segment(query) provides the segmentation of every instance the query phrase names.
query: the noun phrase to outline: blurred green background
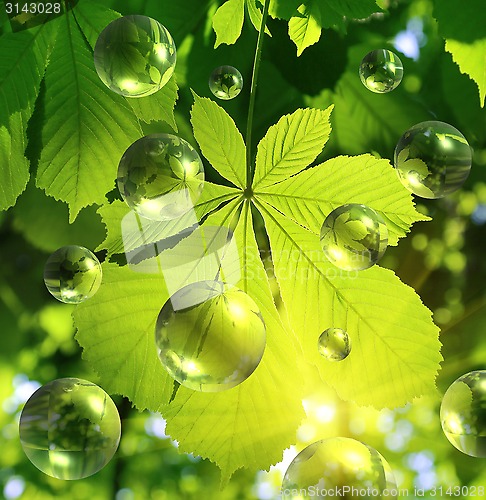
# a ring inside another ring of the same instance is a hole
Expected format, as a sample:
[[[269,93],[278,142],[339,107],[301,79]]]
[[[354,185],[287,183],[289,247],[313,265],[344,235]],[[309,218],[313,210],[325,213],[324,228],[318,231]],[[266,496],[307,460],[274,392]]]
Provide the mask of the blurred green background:
[[[127,400],[115,397],[124,425],[120,447],[112,462],[94,477],[67,483],[41,474],[24,456],[18,437],[18,419],[24,402],[39,385],[61,377],[78,377],[97,382],[97,377],[81,359],[81,351],[74,338],[70,306],[56,302],[46,290],[41,276],[47,255],[64,244],[79,243],[94,248],[104,239],[104,229],[94,207],[83,210],[77,223],[68,227],[66,207],[49,199],[49,212],[36,210],[40,194],[30,185],[15,207],[0,215],[0,331],[3,339],[0,354],[0,495],[7,499],[40,499],[61,498],[82,499],[277,499],[283,472],[299,450],[315,440],[337,435],[353,437],[378,449],[392,465],[399,487],[410,490],[408,498],[415,498],[414,488],[423,488],[428,499],[432,487],[464,485],[486,486],[486,461],[469,457],[454,449],[442,434],[438,414],[440,396],[457,377],[474,369],[486,369],[486,173],[486,111],[480,107],[476,84],[460,72],[445,49],[433,13],[433,0],[382,0],[385,11],[365,20],[346,23],[346,29],[324,29],[320,41],[297,58],[295,45],[289,40],[286,21],[269,19],[268,26],[273,36],[265,40],[254,121],[255,144],[281,115],[306,106],[323,107],[336,103],[332,118],[333,132],[320,160],[343,154],[371,153],[391,160],[396,142],[405,130],[419,121],[435,119],[451,123],[465,135],[474,151],[473,170],[462,190],[442,200],[416,200],[420,210],[433,218],[433,222],[417,223],[399,246],[389,248],[380,264],[394,270],[404,282],[416,289],[440,326],[444,360],[435,399],[418,400],[401,409],[378,411],[341,402],[331,390],[323,387],[304,402],[308,417],[298,430],[296,446],[284,452],[284,462],[265,472],[238,471],[224,490],[219,489],[220,475],[214,463],[178,453],[176,444],[164,432],[165,423],[159,415],[134,411]],[[242,131],[246,125],[250,79],[257,34],[247,19],[237,44],[214,49],[215,35],[211,26],[212,15],[222,2],[202,0],[108,0],[99,2],[123,14],[144,14],[154,17],[169,29],[178,47],[176,78],[181,90],[176,115],[180,135],[193,143],[188,115],[192,100],[190,89],[202,96],[211,97],[207,82],[212,69],[227,63],[238,68],[245,79],[245,89],[236,100],[219,103],[230,113]],[[397,90],[387,95],[374,95],[363,87],[356,72],[362,56],[378,47],[397,51],[404,64],[405,77]],[[145,132],[167,131],[167,124],[150,124]],[[221,182],[215,173],[210,180]]]

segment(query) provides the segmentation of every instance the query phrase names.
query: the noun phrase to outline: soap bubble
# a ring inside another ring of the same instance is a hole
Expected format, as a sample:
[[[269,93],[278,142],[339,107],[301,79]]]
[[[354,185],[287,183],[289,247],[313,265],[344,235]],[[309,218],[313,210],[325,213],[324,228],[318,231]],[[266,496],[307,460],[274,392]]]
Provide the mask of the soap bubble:
[[[415,125],[402,135],[396,147],[395,152],[394,164],[401,182],[412,193],[421,197],[432,199],[444,197],[460,188],[468,177],[471,168],[472,156],[471,149],[465,137],[454,127],[446,123],[438,121],[427,121]]]
[[[351,341],[346,331],[340,328],[327,328],[320,336],[318,340],[318,347],[319,353],[329,361],[340,361],[346,358],[351,353]]]
[[[371,447],[353,439],[340,437],[336,437],[313,443],[300,452],[289,466],[284,476],[282,486],[283,500],[300,500],[308,497],[325,497],[338,496],[342,498],[354,498],[358,497],[371,498],[379,497],[396,498],[396,482],[390,466],[381,454]],[[336,496],[336,490],[341,493]]]
[[[191,389],[206,392],[217,392],[232,388],[247,379],[257,367],[263,355],[266,340],[265,325],[258,307],[250,296],[241,290],[218,281],[203,281],[187,285],[171,296],[160,311],[156,326],[156,342],[160,360],[171,376],[181,384]]]
[[[120,419],[116,406],[108,395],[98,386],[90,382],[76,378],[64,378],[50,382],[37,390],[26,403],[21,414],[19,428],[21,443],[25,453],[33,465],[45,474],[59,479],[72,480],[79,479],[93,475],[105,466],[112,458],[118,447],[121,431]]]
[[[169,80],[173,74],[176,62],[176,48],[173,40],[166,28],[157,21],[149,17],[140,15],[128,15],[113,21],[102,31],[97,40],[94,51],[94,62],[97,73],[105,85],[113,91],[127,97],[142,97],[150,95],[162,88]]]
[[[215,69],[210,76],[209,83],[210,89],[214,96],[224,100],[229,100],[239,95],[243,87],[243,79],[241,74],[235,67],[224,65],[226,66],[221,66]]]
[[[359,204],[345,204],[333,210],[326,218],[322,226],[320,236],[321,245],[328,260],[338,268],[349,271],[366,269],[374,265],[383,255],[387,247],[388,239],[388,230],[381,216],[369,207]]]
[[[447,390],[442,400],[440,411],[440,419],[444,434],[453,446],[465,454],[475,457],[486,458],[486,370],[469,372],[458,378]]]
[[[81,246],[72,245],[62,247],[55,251],[47,260],[44,269],[44,282],[49,292],[57,299],[61,302],[75,304],[82,302],[91,297],[96,293],[101,283],[102,277],[102,268],[96,256],[88,249]]]
[[[152,134],[135,141],[125,152],[119,164],[117,183],[121,195],[129,207],[145,218],[162,221],[171,220],[177,218],[191,210],[202,192],[204,181],[204,171],[202,162],[196,150],[186,141],[174,135],[168,134]]]
[[[359,69],[360,78],[365,87],[376,93],[386,93],[395,89],[401,82],[403,75],[403,66],[399,57],[394,53],[385,49],[380,49],[369,52],[362,60]]]

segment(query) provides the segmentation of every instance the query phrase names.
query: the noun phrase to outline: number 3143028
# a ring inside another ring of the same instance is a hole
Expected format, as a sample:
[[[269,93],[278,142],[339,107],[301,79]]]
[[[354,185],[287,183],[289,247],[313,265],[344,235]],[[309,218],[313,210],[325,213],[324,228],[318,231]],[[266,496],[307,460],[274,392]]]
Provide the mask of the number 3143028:
[[[485,486],[476,486],[459,486],[439,487],[433,488],[430,492],[430,497],[441,497],[446,496],[453,497],[470,498],[475,497],[484,498],[485,490]]]
[[[59,14],[61,11],[61,3],[57,2],[55,3],[33,2],[18,2],[16,3],[5,3],[6,13],[9,15],[16,15],[24,13],[33,14]]]

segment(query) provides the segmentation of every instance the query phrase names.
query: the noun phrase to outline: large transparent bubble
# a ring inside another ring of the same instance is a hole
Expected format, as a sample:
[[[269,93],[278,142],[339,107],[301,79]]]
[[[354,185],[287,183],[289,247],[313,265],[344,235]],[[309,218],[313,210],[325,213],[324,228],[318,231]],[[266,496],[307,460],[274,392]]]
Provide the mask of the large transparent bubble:
[[[238,288],[219,281],[204,281],[187,285],[171,296],[160,311],[156,326],[156,344],[161,362],[171,376],[181,384],[191,389],[206,392],[217,392],[232,388],[246,380],[257,367],[263,355],[266,341],[265,324],[258,307],[250,296]]]
[[[383,255],[387,247],[388,239],[388,230],[381,216],[369,207],[359,204],[347,204],[334,209],[326,218],[321,228],[320,239],[321,245],[328,260],[338,268],[349,271],[366,269],[374,265]]]
[[[73,245],[62,247],[54,252],[47,260],[44,269],[44,282],[49,292],[57,299],[62,302],[76,304],[85,301],[94,295],[97,291],[101,283],[102,277],[102,268],[96,256],[88,249],[81,246]]]
[[[421,197],[432,199],[444,197],[452,193],[461,187],[467,178],[471,169],[472,157],[471,149],[467,141],[460,131],[448,124],[440,121],[428,121],[417,124],[404,133],[400,139],[395,149],[394,166],[403,185],[414,194]]]
[[[399,57],[391,51],[384,49],[379,49],[369,52],[362,60],[359,69],[360,78],[364,86],[373,92],[378,93],[386,93],[395,89],[401,82],[403,75],[403,66]]]
[[[340,437],[336,437],[316,442],[303,449],[292,462],[285,473],[282,485],[282,499],[287,500],[301,500],[307,498],[326,498],[330,497],[347,498],[396,498],[396,482],[390,466],[381,454],[371,447],[353,439]]]
[[[169,80],[174,72],[176,61],[176,47],[170,34],[164,26],[154,19],[140,15],[128,15],[112,21],[100,34],[96,43],[94,51],[94,62],[97,73],[105,85],[113,91],[127,97],[143,97],[153,94],[163,87]]]
[[[458,378],[447,390],[443,398],[440,410],[441,425],[445,435],[452,445],[460,451],[470,456],[486,458],[486,370],[481,370],[468,373]]]
[[[117,449],[121,433],[120,419],[116,406],[108,395],[98,386],[85,380],[74,378],[63,378],[51,382],[38,389],[27,401],[21,414],[19,428],[21,444],[29,460],[42,472],[56,478],[70,480],[79,479],[93,475],[101,469],[110,461]]]
[[[152,134],[135,141],[125,152],[119,164],[117,181],[119,192],[130,208],[145,218],[162,221],[172,220],[181,216],[193,208],[202,191],[204,183],[204,171],[202,162],[196,150],[186,141],[172,134]]]

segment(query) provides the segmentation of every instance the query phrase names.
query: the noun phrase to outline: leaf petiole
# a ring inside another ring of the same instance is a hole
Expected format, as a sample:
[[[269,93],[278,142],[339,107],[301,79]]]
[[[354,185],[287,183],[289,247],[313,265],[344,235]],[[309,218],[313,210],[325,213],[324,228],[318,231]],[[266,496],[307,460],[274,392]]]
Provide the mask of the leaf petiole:
[[[268,14],[270,0],[265,0],[262,18],[258,36],[254,62],[253,67],[250,91],[250,97],[248,113],[246,140],[246,191],[250,193],[254,170],[252,167],[252,132],[253,118],[256,96],[256,90],[259,70],[261,59],[266,22]]]

